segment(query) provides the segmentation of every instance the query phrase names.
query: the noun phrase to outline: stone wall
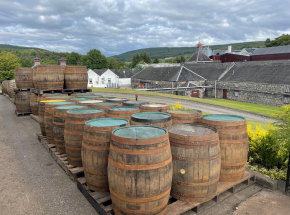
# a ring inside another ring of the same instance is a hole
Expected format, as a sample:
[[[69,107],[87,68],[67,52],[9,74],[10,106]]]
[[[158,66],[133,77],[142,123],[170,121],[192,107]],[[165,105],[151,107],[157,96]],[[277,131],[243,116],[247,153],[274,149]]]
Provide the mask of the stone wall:
[[[245,102],[264,105],[273,106],[279,107],[285,105],[285,85],[269,84],[254,83],[246,82],[217,82],[217,98],[222,100],[223,96],[223,90],[226,89],[227,91],[227,99],[235,101]],[[208,86],[210,85],[214,87],[211,89],[206,89],[205,96],[211,98],[215,98],[215,85],[214,81],[207,81],[206,84]],[[287,99],[289,97],[286,95]],[[290,92],[289,95],[290,97]]]

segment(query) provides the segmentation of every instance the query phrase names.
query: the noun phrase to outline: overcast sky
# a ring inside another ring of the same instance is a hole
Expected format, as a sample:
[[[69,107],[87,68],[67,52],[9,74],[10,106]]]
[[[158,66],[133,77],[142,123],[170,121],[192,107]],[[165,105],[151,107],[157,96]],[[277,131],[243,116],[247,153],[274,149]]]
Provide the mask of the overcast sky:
[[[249,41],[261,41],[267,38],[273,39],[284,33],[290,33],[290,0],[170,0],[48,0],[18,0],[14,1],[0,0],[0,44],[7,44],[37,47],[59,52],[69,52],[73,51],[83,54],[94,48],[99,49],[104,55],[109,56],[137,49],[153,47],[169,47],[194,46],[198,41],[199,36],[203,44],[210,45]]]

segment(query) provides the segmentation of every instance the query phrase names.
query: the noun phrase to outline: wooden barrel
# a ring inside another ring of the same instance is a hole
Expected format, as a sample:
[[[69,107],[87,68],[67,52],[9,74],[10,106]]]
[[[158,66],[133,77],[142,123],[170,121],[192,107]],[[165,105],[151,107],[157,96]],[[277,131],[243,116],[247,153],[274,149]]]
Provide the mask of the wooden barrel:
[[[37,104],[39,108],[39,105],[40,101],[47,100],[64,100],[66,101],[70,99],[71,97],[70,98],[67,94],[56,93],[52,94],[39,94],[37,100]]]
[[[30,102],[30,95],[31,95],[30,91],[21,91],[23,92],[18,92],[15,97],[15,101],[16,107],[17,112],[21,114],[26,113],[31,113]]]
[[[112,203],[115,214],[121,214],[125,215],[138,214],[142,215],[149,214],[165,214],[169,198],[172,180],[172,159],[168,134],[167,130],[163,128],[154,126],[127,126],[115,129],[112,133],[108,163],[108,177]]]
[[[202,123],[215,128],[218,130],[221,149],[221,166],[220,181],[234,182],[238,180],[243,177],[248,156],[249,145],[248,138],[247,130],[247,126],[245,118],[239,116],[231,115],[227,115],[218,114],[214,115],[207,115],[202,117],[201,120]]]
[[[111,99],[107,99],[107,102],[111,102],[122,103],[129,101],[129,99],[125,98],[115,98]]]
[[[168,110],[170,110],[170,106],[166,104],[161,104],[155,103],[157,104],[144,104],[140,106],[140,112],[160,112],[167,113]]]
[[[144,104],[148,104],[150,102],[144,101],[127,101],[129,102],[125,102],[124,101],[123,106],[132,106],[139,107]]]
[[[217,187],[219,180],[221,164],[220,146],[218,133],[217,129],[202,125],[194,124],[182,124],[173,126],[168,129],[171,150],[172,154],[173,172],[171,195],[176,199],[187,202],[194,202],[199,203],[211,200],[216,195]]]
[[[71,96],[76,97],[80,96],[93,95],[93,93],[92,95],[90,91],[89,93],[72,93]]]
[[[54,144],[53,126],[54,108],[58,106],[72,105],[75,103],[73,102],[63,101],[65,102],[49,102],[45,103],[44,118],[45,134],[46,132],[47,142],[50,144]]]
[[[68,96],[68,94],[56,93],[47,93],[43,94],[39,95],[41,94],[38,95],[43,98],[58,96]]]
[[[67,101],[71,100],[73,98],[70,96],[65,96],[59,95],[61,96],[53,96],[45,97],[46,100],[53,99],[58,100],[59,99]]]
[[[84,128],[86,122],[92,119],[103,118],[105,117],[105,114],[103,110],[99,109],[93,109],[89,108],[91,109],[75,109],[67,111],[67,116],[65,122],[64,136],[65,148],[68,159],[69,164],[70,164],[74,166],[81,167],[83,166],[82,162],[81,153],[82,144]]]
[[[2,83],[2,93],[4,94],[8,94],[7,91],[8,80],[4,80]]]
[[[131,125],[150,125],[159,126],[165,128],[172,126],[172,120],[170,114],[157,112],[141,112],[139,113],[133,114],[131,118]]]
[[[92,105],[92,108],[103,109],[107,115],[107,113],[109,108],[114,107],[121,107],[122,105],[122,103],[118,103],[106,102],[100,102],[102,103],[97,103]]]
[[[97,97],[94,99],[98,100],[102,100],[101,101],[105,102],[109,99],[117,98],[115,97]]]
[[[22,68],[16,68],[15,71],[14,75],[16,84],[16,87],[19,89],[29,89],[34,88],[33,79],[33,72],[32,68],[20,67]]]
[[[63,89],[64,83],[64,77],[63,68],[59,65],[38,65],[36,71],[36,75],[37,89],[42,90],[59,90]]]
[[[15,98],[15,95],[14,88],[16,88],[15,80],[9,80],[8,85],[8,94],[10,98]]]
[[[107,117],[116,118],[124,118],[130,120],[131,120],[132,113],[133,114],[141,112],[139,111],[141,110],[137,107],[112,107],[108,109],[107,113]]]
[[[53,128],[54,141],[56,146],[56,150],[60,153],[64,154],[66,153],[65,149],[64,136],[64,132],[65,124],[66,114],[68,110],[76,109],[80,109],[87,108],[87,106],[75,105],[69,105],[67,106],[59,106],[54,108]]]
[[[104,101],[96,100],[80,100],[82,101],[78,101],[77,104],[80,105],[87,105],[85,106],[91,107],[93,105],[98,103],[102,103]]]
[[[107,192],[109,191],[107,171],[108,165],[108,160],[111,137],[112,131],[117,128],[123,126],[129,126],[129,120],[116,118],[101,118],[99,119],[94,119],[86,122],[84,128],[82,146],[82,159],[85,176],[87,184],[89,189],[99,192]]]
[[[196,123],[200,122],[202,114],[202,112],[198,110],[191,110],[193,109],[187,110],[182,109],[180,110],[170,110],[166,112],[171,115],[172,119],[172,123],[173,125],[180,124],[189,124]]]
[[[66,100],[44,100],[39,102],[38,110],[39,116],[38,114],[39,123],[42,135],[45,136],[46,136],[45,130],[44,119],[45,103],[50,102],[62,102]]]
[[[76,105],[79,101],[92,100],[89,98],[75,98],[71,97],[70,100],[71,101],[76,103]]]
[[[79,95],[78,98],[89,98],[91,100],[96,100],[96,98],[102,98],[102,96],[98,95]]]
[[[33,115],[38,116],[38,95],[37,95],[33,93],[31,93],[30,100],[30,104],[31,110]]]
[[[87,89],[88,79],[88,75],[86,66],[65,66],[64,69],[64,74],[65,88],[68,89]]]

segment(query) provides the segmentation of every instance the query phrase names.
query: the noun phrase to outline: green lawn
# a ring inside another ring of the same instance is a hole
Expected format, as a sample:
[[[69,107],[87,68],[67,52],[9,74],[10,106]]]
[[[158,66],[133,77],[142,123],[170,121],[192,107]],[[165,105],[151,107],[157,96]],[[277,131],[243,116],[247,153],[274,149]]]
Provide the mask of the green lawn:
[[[159,93],[154,92],[140,91],[129,89],[122,89],[102,88],[90,88],[94,91],[104,92],[119,93],[123,93],[134,94],[138,93],[138,95],[145,95],[160,96],[174,98],[178,101],[183,100],[181,99],[195,101],[204,103],[217,105],[225,107],[234,108],[240,110],[251,112],[271,117],[273,117],[275,113],[281,111],[281,108],[269,106],[255,104],[249,103],[239,102],[227,100],[215,99],[204,99],[189,97],[173,95],[169,94]]]

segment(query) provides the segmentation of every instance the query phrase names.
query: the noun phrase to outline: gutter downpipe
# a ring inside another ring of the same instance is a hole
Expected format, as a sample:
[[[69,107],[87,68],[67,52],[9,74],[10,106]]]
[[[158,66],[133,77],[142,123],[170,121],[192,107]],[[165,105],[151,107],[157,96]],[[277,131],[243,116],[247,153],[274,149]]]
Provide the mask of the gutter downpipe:
[[[215,80],[215,100],[217,96],[216,85],[217,80]]]

